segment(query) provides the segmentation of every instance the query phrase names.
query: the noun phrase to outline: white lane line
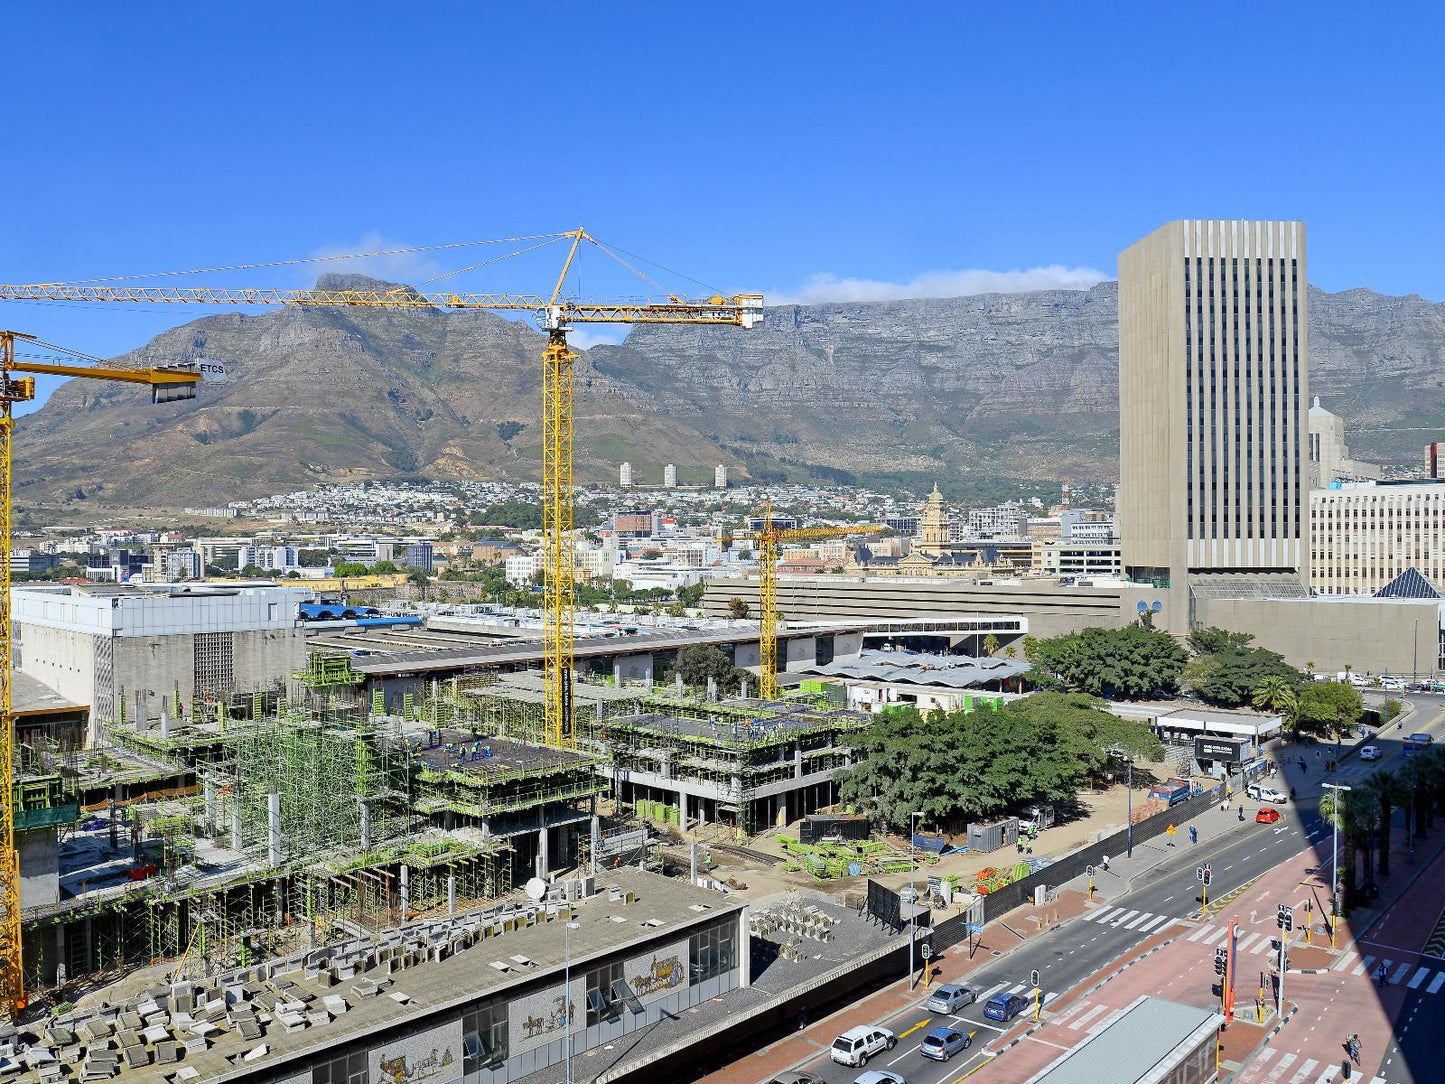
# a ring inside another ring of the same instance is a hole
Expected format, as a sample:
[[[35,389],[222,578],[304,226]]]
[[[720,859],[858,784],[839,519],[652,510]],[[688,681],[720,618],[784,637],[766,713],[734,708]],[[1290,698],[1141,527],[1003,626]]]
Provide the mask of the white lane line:
[[[1156,918],[1151,912],[1143,912],[1140,916],[1127,924],[1124,928],[1130,930],[1140,926],[1144,921]],[[1164,916],[1157,916],[1161,918]]]
[[[1427,993],[1431,994],[1435,994],[1445,982],[1445,972],[1438,972],[1427,988]]]
[[[1228,927],[1224,925],[1218,925],[1213,927],[1211,932],[1202,941],[1207,945],[1224,936],[1228,931]]]
[[[1214,930],[1214,927],[1208,926],[1200,926],[1186,938],[1187,941],[1194,942],[1199,940]]]
[[[1316,1080],[1313,1084],[1331,1084],[1340,1071],[1340,1066],[1336,1063],[1326,1068]]]
[[[1376,957],[1367,954],[1360,963],[1352,970],[1351,974],[1357,976],[1365,973],[1375,961]]]
[[[1087,1012],[1081,1015],[1068,1025],[1069,1029],[1077,1031],[1086,1025],[1091,1019],[1108,1010],[1108,1005],[1100,1004],[1095,1006]]]
[[[1141,912],[1135,910],[1131,910],[1126,914],[1124,915],[1116,921],[1111,924],[1115,929]]]
[[[1273,1084],[1281,1078],[1286,1070],[1299,1059],[1299,1055],[1295,1053],[1284,1053],[1269,1074],[1265,1079]]]
[[[1007,992],[1010,994],[1017,994],[1023,990],[1026,987],[1027,983],[1018,983]]]
[[[1247,951],[1249,945],[1253,944],[1261,935],[1257,933],[1251,933],[1239,941],[1236,946],[1237,951]]]
[[[1409,989],[1417,989],[1430,973],[1431,969],[1427,967],[1420,967],[1412,977],[1408,984]]]
[[[1408,962],[1399,965],[1397,969],[1391,976],[1389,980],[1391,985],[1395,985],[1399,983],[1405,974],[1409,972],[1412,964]]]
[[[891,1061],[887,1063],[890,1067],[902,1060],[921,1050],[921,1043],[907,1050]]]
[[[1308,1059],[1295,1073],[1290,1079],[1289,1084],[1303,1084],[1305,1079],[1319,1064],[1318,1059]]]
[[[1262,1065],[1279,1052],[1279,1048],[1271,1046],[1267,1046],[1254,1060],[1252,1064],[1257,1065]]]
[[[1141,933],[1146,932],[1156,925],[1167,920],[1167,916],[1163,915],[1159,915],[1139,928]]]

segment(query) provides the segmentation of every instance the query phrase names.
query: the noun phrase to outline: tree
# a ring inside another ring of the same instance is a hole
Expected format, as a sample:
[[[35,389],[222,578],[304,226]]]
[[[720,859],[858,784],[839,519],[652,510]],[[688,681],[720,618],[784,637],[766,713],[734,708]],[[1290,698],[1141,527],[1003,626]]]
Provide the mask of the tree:
[[[992,657],[999,651],[1000,643],[998,637],[994,634],[990,633],[983,638],[982,646],[985,655]]]
[[[390,560],[381,560],[374,563],[370,568],[370,572],[377,575],[388,574],[394,574],[399,570],[394,562]]]
[[[1288,724],[1293,723],[1297,731],[1297,718],[1298,698],[1292,685],[1284,677],[1277,675],[1269,675],[1262,679],[1255,687],[1251,694],[1251,702],[1256,709],[1281,715]]]
[[[751,607],[745,599],[735,596],[729,600],[728,607],[730,617],[734,620],[749,620],[751,616]]]
[[[1188,639],[1196,654],[1185,668],[1184,683],[1205,701],[1218,706],[1234,708],[1251,701],[1255,689],[1270,679],[1279,679],[1269,687],[1278,690],[1279,685],[1292,686],[1303,680],[1303,676],[1278,653],[1252,645],[1252,636],[1211,627],[1195,630]]]
[[[667,608],[667,614],[678,619],[687,615],[687,607],[682,601],[678,600],[670,604]]]
[[[1338,736],[1357,725],[1364,712],[1363,699],[1359,691],[1349,684],[1332,682],[1312,682],[1299,687],[1297,694],[1297,716],[1296,733],[1305,732],[1328,736]]]
[[[743,682],[752,678],[748,671],[734,666],[723,651],[715,647],[706,645],[695,645],[681,650],[678,654],[674,672],[681,675],[684,685],[699,690],[706,688],[710,679],[715,683],[719,694],[733,694],[738,692]]]
[[[243,578],[259,579],[267,577],[266,571],[259,566],[252,564],[248,564],[239,570],[238,575]]]
[[[1187,657],[1186,650],[1167,633],[1132,625],[1120,629],[1086,628],[1082,632],[1038,641],[1034,644],[1035,681],[1040,670],[1053,675],[1071,689],[1092,695],[1125,699],[1146,698],[1158,692],[1171,692],[1176,689]]]

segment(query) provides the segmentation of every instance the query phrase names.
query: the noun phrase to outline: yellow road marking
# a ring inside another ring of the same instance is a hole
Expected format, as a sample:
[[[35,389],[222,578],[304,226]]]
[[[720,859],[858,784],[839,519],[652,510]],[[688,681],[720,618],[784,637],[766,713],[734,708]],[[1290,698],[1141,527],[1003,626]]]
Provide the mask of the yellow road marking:
[[[964,1070],[959,1074],[949,1079],[945,1084],[955,1084],[967,1078],[985,1066],[991,1063],[990,1059],[994,1059],[999,1055],[984,1050],[982,1059],[976,1064]]]
[[[933,1020],[931,1017],[921,1021],[899,1035],[900,1039],[905,1038],[924,1027]]]

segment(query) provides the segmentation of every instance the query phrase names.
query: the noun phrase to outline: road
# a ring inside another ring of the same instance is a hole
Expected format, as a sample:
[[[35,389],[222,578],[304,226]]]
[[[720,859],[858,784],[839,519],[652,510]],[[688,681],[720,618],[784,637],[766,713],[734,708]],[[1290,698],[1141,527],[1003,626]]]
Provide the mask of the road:
[[[1417,710],[1404,729],[1391,728],[1380,736],[1382,758],[1373,762],[1347,761],[1329,778],[1316,765],[1310,748],[1288,746],[1278,757],[1303,748],[1307,766],[1294,782],[1299,796],[1278,825],[1263,825],[1248,821],[1230,829],[1223,837],[1191,845],[1185,832],[1178,835],[1177,854],[1148,873],[1146,883],[1060,927],[1024,943],[1004,957],[973,972],[967,984],[979,993],[978,1003],[953,1016],[931,1014],[923,1006],[928,993],[920,986],[914,1004],[888,1019],[876,1021],[899,1036],[898,1048],[875,1056],[866,1068],[898,1072],[910,1084],[955,1084],[987,1059],[986,1047],[1010,1026],[982,1017],[983,1003],[996,993],[1019,993],[1031,997],[1030,971],[1038,969],[1043,1007],[1074,987],[1109,970],[1111,964],[1140,943],[1197,914],[1202,908],[1195,868],[1207,861],[1212,869],[1211,905],[1224,900],[1281,862],[1311,847],[1328,857],[1330,832],[1318,812],[1322,781],[1355,782],[1378,770],[1397,768],[1403,759],[1401,738],[1407,733],[1427,731],[1440,735],[1445,716],[1445,696],[1411,695]],[[973,1047],[943,1064],[922,1057],[918,1043],[935,1026],[948,1026],[974,1033]],[[1437,1044],[1445,1026],[1445,999],[1432,999],[1431,1004],[1406,1009],[1434,1015],[1407,1030],[1400,1043]],[[833,1064],[826,1054],[800,1067],[829,1084],[850,1084],[865,1070]],[[1199,981],[1213,983],[1212,947],[1200,947]],[[1253,813],[1258,803],[1248,803],[1245,813]],[[1409,1061],[1422,1066],[1418,1052]]]

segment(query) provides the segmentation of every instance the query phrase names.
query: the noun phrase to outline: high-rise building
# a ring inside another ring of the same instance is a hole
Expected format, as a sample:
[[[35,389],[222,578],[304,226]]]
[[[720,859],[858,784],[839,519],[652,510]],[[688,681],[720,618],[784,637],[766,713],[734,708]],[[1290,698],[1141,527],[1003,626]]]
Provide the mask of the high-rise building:
[[[1430,479],[1438,479],[1445,476],[1441,474],[1445,466],[1445,442],[1434,441],[1427,444],[1425,460],[1426,472],[1425,476]]]
[[[663,483],[665,488],[675,488],[677,484],[677,474],[675,464],[666,464],[664,471],[664,481]]]
[[[1168,223],[1122,252],[1119,261],[1120,405],[1120,487],[1117,514],[1126,577],[1171,588],[1172,612],[1164,619],[1172,630],[1188,628],[1188,580],[1192,574],[1285,572],[1296,576],[1305,567],[1308,518],[1305,436],[1309,401],[1305,226],[1301,222],[1188,220]]]
[[[620,464],[619,480],[621,488],[629,488],[633,485],[632,466],[629,462],[624,462]]]
[[[727,469],[725,465],[720,464],[715,467],[714,484],[714,488],[723,489],[727,488]]]
[[[1342,418],[1323,408],[1317,395],[1313,400],[1308,415],[1309,475],[1311,488],[1328,488],[1335,482],[1375,480],[1382,476],[1381,466],[1353,459],[1344,438],[1344,422]]]
[[[1311,493],[1310,586],[1319,595],[1374,594],[1411,568],[1438,590],[1445,589],[1445,484],[1435,481],[1360,482],[1341,481],[1333,488],[1317,490]]]

